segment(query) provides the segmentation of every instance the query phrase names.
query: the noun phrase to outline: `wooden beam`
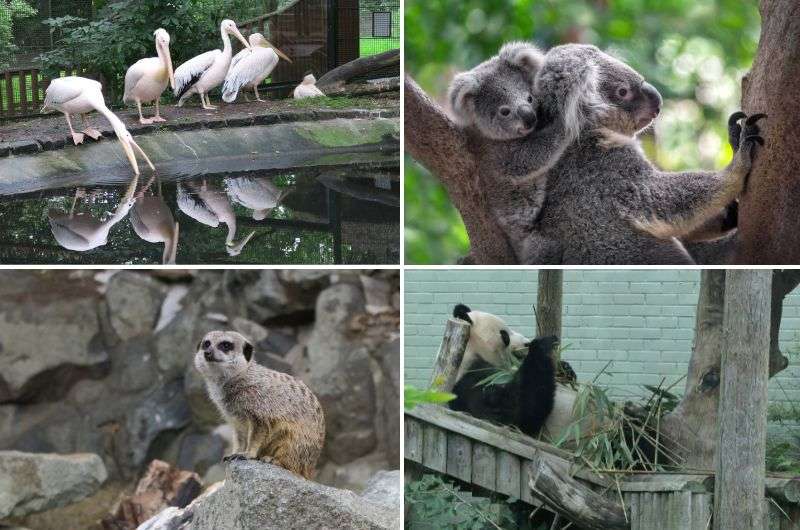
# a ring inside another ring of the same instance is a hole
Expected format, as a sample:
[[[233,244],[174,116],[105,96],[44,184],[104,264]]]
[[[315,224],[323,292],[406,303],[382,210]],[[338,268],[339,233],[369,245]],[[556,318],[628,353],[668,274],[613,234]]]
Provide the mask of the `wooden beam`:
[[[767,386],[769,378],[770,310],[772,271],[768,269],[755,270],[733,269],[726,272],[722,353],[714,509],[714,530],[749,530],[762,526],[764,518],[763,503],[765,487],[766,424],[768,399]]]
[[[451,318],[447,321],[443,338],[434,363],[430,386],[444,392],[450,392],[456,383],[455,379],[462,361],[465,349],[469,338],[470,324],[461,320]]]
[[[559,339],[562,335],[562,309],[563,287],[563,270],[543,269],[538,272],[536,316],[536,323],[537,337],[556,335]],[[555,358],[556,363],[561,359]]]

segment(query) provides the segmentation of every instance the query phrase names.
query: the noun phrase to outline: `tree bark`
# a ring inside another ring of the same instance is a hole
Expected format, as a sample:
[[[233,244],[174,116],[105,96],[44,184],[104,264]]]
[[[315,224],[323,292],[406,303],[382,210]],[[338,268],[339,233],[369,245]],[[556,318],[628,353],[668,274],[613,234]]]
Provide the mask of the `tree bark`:
[[[562,335],[562,310],[563,288],[563,271],[556,269],[543,269],[538,272],[537,298],[536,311],[536,321],[537,337],[556,335],[559,339]],[[560,356],[557,350],[553,352],[555,363],[560,362]]]
[[[410,75],[404,78],[404,129],[405,147],[409,154],[437,176],[447,191],[454,206],[460,213],[470,238],[470,262],[489,264],[516,264],[517,260],[504,232],[499,226],[490,209],[487,199],[478,183],[476,156],[479,146],[462,128],[458,127],[430,97],[426,95]]]
[[[724,311],[724,330],[718,428],[718,443],[714,503],[714,530],[749,530],[763,526],[767,408],[768,400],[770,321],[768,317],[770,309],[772,270],[727,270]]]
[[[430,386],[442,392],[450,392],[456,383],[455,379],[462,361],[465,350],[469,337],[471,325],[463,321],[450,318],[447,322],[443,338],[433,366]]]
[[[760,123],[766,145],[757,154],[748,182],[746,193],[740,199],[736,262],[744,264],[800,264],[800,217],[797,213],[800,202],[800,136],[795,131],[800,110],[800,4],[795,0],[762,0],[760,4],[761,22],[761,34],[754,64],[742,82],[743,91],[742,108],[747,114],[766,113],[769,117]]]
[[[333,89],[342,87],[346,82],[355,77],[360,76],[378,69],[399,64],[400,58],[400,53],[399,49],[395,49],[371,56],[358,58],[335,68],[324,74],[316,83],[320,89],[329,87]]]
[[[713,468],[716,444],[716,420],[719,398],[720,363],[723,339],[723,311],[725,295],[725,270],[705,270],[701,271],[700,289],[696,311],[695,336],[687,374],[684,396],[674,410],[662,418],[661,427],[664,434],[664,442],[670,450],[682,456],[684,466],[688,468],[709,470]]]

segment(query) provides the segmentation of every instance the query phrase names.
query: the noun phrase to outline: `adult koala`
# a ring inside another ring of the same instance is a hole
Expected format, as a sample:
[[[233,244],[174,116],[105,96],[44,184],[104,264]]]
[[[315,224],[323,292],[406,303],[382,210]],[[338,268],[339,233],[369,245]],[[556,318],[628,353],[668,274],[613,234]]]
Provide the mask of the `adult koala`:
[[[649,125],[660,110],[661,98],[657,91],[630,67],[590,45],[569,44],[549,50],[535,80],[534,97],[539,103],[537,117],[547,124],[523,139],[500,142],[487,140],[477,174],[490,181],[485,184],[494,211],[505,228],[521,263],[608,264],[695,264],[695,260],[681,240],[701,240],[690,248],[704,261],[723,262],[729,260],[734,233],[706,241],[710,237],[722,236],[726,207],[741,193],[751,166],[755,143],[763,144],[756,122],[764,115],[755,115],[746,119],[744,129],[737,124],[743,113],[735,113],[729,122],[730,141],[736,151],[733,161],[722,171],[662,172],[645,158],[634,138],[636,133]],[[529,210],[531,187],[527,183],[545,175],[547,184],[546,203],[537,226]],[[553,165],[553,151],[561,153]]]

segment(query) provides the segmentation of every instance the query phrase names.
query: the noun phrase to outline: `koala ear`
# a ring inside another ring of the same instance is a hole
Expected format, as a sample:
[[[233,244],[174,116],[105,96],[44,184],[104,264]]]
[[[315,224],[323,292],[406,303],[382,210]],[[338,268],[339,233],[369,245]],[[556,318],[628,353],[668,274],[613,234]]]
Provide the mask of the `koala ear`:
[[[249,342],[245,342],[243,348],[243,354],[247,362],[251,360],[253,352],[253,346]]]
[[[499,58],[535,76],[542,66],[544,62],[545,56],[538,48],[527,42],[512,42],[504,45],[499,52]]]
[[[448,99],[452,113],[457,122],[462,125],[469,125],[474,121],[475,111],[475,99],[479,90],[479,82],[477,76],[471,72],[464,72],[455,76],[450,86],[448,94]]]
[[[500,332],[501,338],[505,346],[508,347],[510,344],[510,337],[508,331],[504,330],[500,330]]]

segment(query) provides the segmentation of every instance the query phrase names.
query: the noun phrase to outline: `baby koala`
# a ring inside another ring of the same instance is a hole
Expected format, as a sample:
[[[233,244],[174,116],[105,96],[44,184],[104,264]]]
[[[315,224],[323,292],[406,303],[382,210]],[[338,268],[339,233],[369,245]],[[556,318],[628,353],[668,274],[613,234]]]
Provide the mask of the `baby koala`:
[[[547,173],[558,160],[572,139],[563,119],[559,119],[538,95],[536,84],[537,76],[545,62],[545,54],[532,44],[523,41],[504,44],[497,55],[468,71],[455,76],[449,88],[448,99],[452,114],[456,122],[479,136],[487,148],[481,150],[481,166],[478,177],[484,180],[483,188],[490,190],[493,179],[510,179],[517,192],[503,201],[494,201],[494,213],[506,232],[519,259],[528,252],[529,246],[545,249],[545,254],[558,246],[539,238],[534,226],[541,212],[546,197]],[[541,255],[538,262],[557,262],[557,258]],[[534,142],[523,140],[531,136],[535,138]]]
[[[252,361],[253,347],[242,334],[230,331],[210,331],[199,344],[194,361],[195,367],[204,377],[210,398],[233,428],[236,435],[234,453],[224,459],[259,459],[282,467],[308,479],[314,478],[316,464],[321,452],[325,436],[325,424],[323,412],[318,399],[304,383],[287,374],[268,369]]]

